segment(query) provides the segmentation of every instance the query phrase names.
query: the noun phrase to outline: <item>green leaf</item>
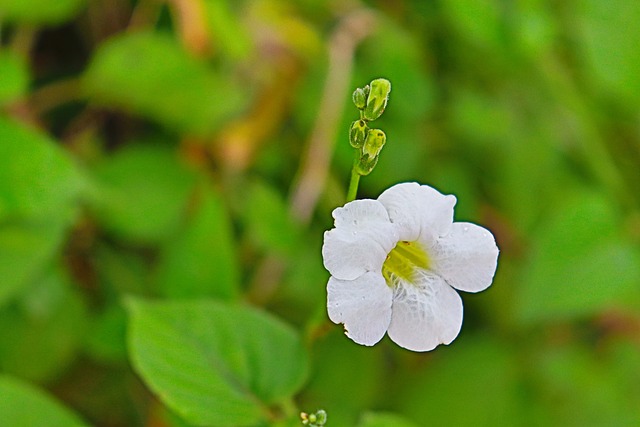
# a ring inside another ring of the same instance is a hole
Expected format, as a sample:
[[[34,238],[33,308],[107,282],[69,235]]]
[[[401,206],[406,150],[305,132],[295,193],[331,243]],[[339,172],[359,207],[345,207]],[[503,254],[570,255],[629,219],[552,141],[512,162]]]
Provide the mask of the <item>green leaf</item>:
[[[261,182],[256,181],[247,187],[247,191],[244,197],[244,219],[247,229],[248,236],[260,247],[268,251],[273,251],[282,255],[290,255],[296,251],[301,240],[300,229],[290,216],[285,202],[275,189]]]
[[[609,200],[597,193],[578,193],[562,206],[558,206],[554,216],[542,225],[535,237],[534,245],[523,282],[518,289],[516,304],[521,319],[526,322],[574,319],[590,315],[612,306],[637,305],[640,299],[637,283],[640,279],[640,255],[634,245],[618,233],[619,218]]]
[[[487,48],[493,48],[499,45],[501,40],[501,11],[500,2],[495,0],[449,0],[443,4],[446,16],[460,35],[475,45]]]
[[[638,78],[640,74],[640,51],[637,47],[640,39],[640,31],[636,23],[640,20],[640,1],[612,0],[605,2],[597,0],[582,0],[577,2],[576,14],[573,19],[578,23],[578,36],[577,45],[582,49],[586,63],[586,68],[595,83],[600,86],[602,93],[611,95],[613,99],[620,97],[624,100],[633,102],[636,106],[640,101],[640,84]]]
[[[366,413],[362,418],[361,422],[358,425],[358,427],[417,427],[417,425],[413,423],[398,415],[393,414],[389,413]]]
[[[0,414],[2,414],[2,424],[9,426],[17,426],[77,427],[88,426],[79,417],[53,399],[42,391],[24,382],[6,375],[0,375]]]
[[[385,364],[384,353],[368,347],[357,345],[345,336],[340,326],[332,325],[332,332],[324,335],[314,343],[313,349],[315,354],[313,375],[305,389],[302,397],[301,408],[307,408],[309,413],[321,408],[327,412],[328,416],[327,426],[353,426],[357,424],[358,415],[372,407],[380,393],[384,394],[388,390],[388,385],[384,384]],[[322,308],[322,317],[326,322],[326,309]]]
[[[131,299],[127,302],[130,315],[129,344],[130,357],[135,369],[155,394],[174,411],[191,423],[198,425],[225,426],[251,426],[268,417],[269,407],[292,397],[304,381],[307,370],[307,354],[295,331],[271,316],[248,307],[226,305],[213,301],[167,302],[154,303]]]
[[[119,303],[123,295],[131,294],[136,295],[145,295],[149,294],[149,272],[148,261],[138,252],[134,250],[130,251],[126,251],[119,247],[114,247],[104,244],[98,247],[96,251],[96,262],[95,267],[106,298],[113,303]]]
[[[66,229],[76,217],[78,202],[86,187],[85,180],[66,153],[47,137],[0,116],[0,305],[5,302],[37,276],[56,252],[64,239]]]
[[[162,33],[136,32],[115,37],[100,46],[85,76],[85,88],[95,101],[102,104],[124,108],[157,121],[179,131],[200,134],[209,134],[242,109],[247,100],[243,88],[226,77],[214,72],[206,63],[191,57],[171,35]]]
[[[177,230],[180,220],[186,209],[187,199],[194,183],[194,176],[179,160],[174,149],[163,145],[133,144],[119,151],[96,168],[95,174],[101,190],[101,198],[96,206],[100,220],[109,229],[123,238],[145,242],[160,240],[169,236]]]
[[[396,398],[403,413],[415,420],[428,420],[428,425],[475,426],[505,426],[518,424],[517,417],[521,410],[518,394],[519,387],[514,356],[511,350],[503,344],[487,337],[473,337],[468,335],[457,339],[450,348],[444,348],[434,355],[434,359],[419,373],[410,372],[410,377],[405,379],[401,395]]]
[[[229,299],[237,298],[240,278],[238,263],[236,258],[232,227],[230,220],[220,197],[209,188],[203,188],[200,202],[185,229],[165,247],[162,261],[157,272],[159,288],[164,295],[175,298],[205,296]]]
[[[9,223],[0,225],[0,307],[23,289],[42,272],[43,268],[51,261],[64,239],[64,227],[59,224],[49,224]]]
[[[517,0],[514,16],[512,19],[515,24],[516,40],[521,51],[529,55],[536,60],[547,54],[554,47],[558,40],[559,32],[558,24],[549,3],[545,0]]]
[[[323,265],[322,258],[317,255],[321,253],[322,241],[322,235],[318,233],[313,233],[305,239],[305,244],[299,248],[293,256],[288,260],[289,268],[278,288],[276,299],[277,303],[286,307],[287,317],[304,323],[310,315],[319,308],[319,301],[324,301],[326,297],[326,285],[329,275]],[[324,308],[321,322],[326,320]]]
[[[48,381],[59,375],[70,363],[76,355],[86,328],[86,311],[84,303],[77,291],[75,291],[59,269],[52,269],[36,281],[11,305],[0,311],[0,334],[3,338],[0,342],[0,369],[4,372],[13,374],[36,381]]]
[[[204,2],[205,16],[208,28],[212,35],[213,41],[216,47],[221,49],[224,54],[234,60],[242,60],[247,59],[252,52],[254,47],[250,33],[244,25],[240,16],[244,11],[243,5],[236,2],[235,1],[208,1]]]
[[[76,202],[85,186],[85,182],[74,164],[58,146],[46,136],[0,116],[0,220],[7,217],[14,217],[34,219],[43,219],[49,222],[68,222],[75,214]]]
[[[9,50],[1,49],[0,52],[0,107],[15,100],[26,93],[28,87],[29,79],[27,66],[20,56]]]
[[[123,308],[116,304],[110,304],[94,318],[91,327],[91,334],[88,335],[85,344],[86,351],[96,360],[103,363],[112,363],[114,364],[125,363],[127,359],[126,346],[126,314]]]
[[[54,1],[46,0],[31,0],[27,1],[19,0],[0,0],[0,15],[2,19],[11,22],[31,24],[60,24],[70,19],[78,13],[85,4],[87,0],[58,0]]]
[[[638,387],[638,352],[637,345],[630,355],[634,360],[625,360],[622,354],[609,354],[594,351],[594,349],[576,342],[553,347],[548,347],[534,355],[529,374],[534,377],[537,389],[536,395],[549,413],[550,421],[545,425],[609,425],[632,426],[640,423],[640,409],[637,404],[640,394]]]

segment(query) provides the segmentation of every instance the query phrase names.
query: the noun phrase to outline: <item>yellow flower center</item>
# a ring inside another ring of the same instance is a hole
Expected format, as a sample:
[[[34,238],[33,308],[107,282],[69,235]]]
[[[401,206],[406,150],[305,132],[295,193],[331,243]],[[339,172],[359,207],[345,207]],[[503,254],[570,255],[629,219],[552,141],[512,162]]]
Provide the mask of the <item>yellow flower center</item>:
[[[418,269],[429,269],[429,259],[427,253],[418,242],[399,241],[388,255],[382,267],[382,273],[389,287],[394,287],[397,280],[401,279],[413,283],[416,279],[416,274]]]

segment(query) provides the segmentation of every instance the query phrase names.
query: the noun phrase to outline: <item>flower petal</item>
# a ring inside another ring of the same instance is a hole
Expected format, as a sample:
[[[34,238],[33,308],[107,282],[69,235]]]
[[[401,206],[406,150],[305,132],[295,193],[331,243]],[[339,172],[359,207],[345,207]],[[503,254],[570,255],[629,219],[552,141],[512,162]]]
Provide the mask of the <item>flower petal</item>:
[[[470,292],[479,292],[490,286],[496,270],[499,251],[493,236],[487,229],[471,223],[457,222],[453,226],[449,234],[439,239],[436,245],[430,251],[432,270],[444,278],[449,285],[459,290]]]
[[[369,272],[352,281],[340,280],[330,277],[327,287],[328,297],[327,306],[329,317],[333,323],[344,323],[346,335],[358,344],[370,346],[381,340],[389,325],[391,317],[391,308],[393,291],[386,284],[381,274]]]
[[[387,209],[391,222],[398,225],[400,229],[399,234],[400,240],[413,241],[421,237],[434,239],[440,236],[448,234],[450,228],[453,222],[453,208],[456,202],[455,195],[444,195],[431,187],[413,182],[398,184],[384,191],[378,199]]]
[[[334,210],[333,215],[335,219],[336,228],[325,232],[322,253],[325,268],[337,279],[346,280],[353,280],[369,271],[380,272],[387,255],[391,251],[398,241],[396,227],[390,222],[385,208],[378,202],[374,200],[356,200]]]
[[[430,351],[440,344],[450,344],[458,334],[462,325],[463,309],[461,297],[442,278],[435,274],[425,270],[419,270],[419,278],[416,283],[400,282],[394,291],[391,322],[388,331],[389,337],[400,346],[413,351]]]
[[[362,199],[349,202],[342,207],[335,208],[332,214],[334,221],[335,228],[350,227],[362,228],[375,226],[381,223],[385,224],[390,222],[389,216],[387,210],[379,201],[370,199]]]

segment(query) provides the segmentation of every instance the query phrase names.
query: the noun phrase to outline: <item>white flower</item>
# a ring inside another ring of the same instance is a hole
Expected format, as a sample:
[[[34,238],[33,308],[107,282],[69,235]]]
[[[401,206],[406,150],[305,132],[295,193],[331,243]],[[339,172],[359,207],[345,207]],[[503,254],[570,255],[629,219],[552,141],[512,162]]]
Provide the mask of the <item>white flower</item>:
[[[442,194],[429,186],[403,182],[384,191],[377,200],[355,200],[333,211],[335,229],[325,232],[322,251],[325,267],[332,274],[327,286],[329,318],[335,323],[343,323],[348,337],[357,343],[370,346],[381,340],[386,332],[399,346],[416,351],[428,351],[440,344],[448,344],[454,340],[461,328],[463,312],[462,301],[455,289],[468,292],[479,292],[490,286],[497,266],[498,250],[493,236],[488,230],[471,223],[453,222],[453,208],[456,202],[455,196]]]

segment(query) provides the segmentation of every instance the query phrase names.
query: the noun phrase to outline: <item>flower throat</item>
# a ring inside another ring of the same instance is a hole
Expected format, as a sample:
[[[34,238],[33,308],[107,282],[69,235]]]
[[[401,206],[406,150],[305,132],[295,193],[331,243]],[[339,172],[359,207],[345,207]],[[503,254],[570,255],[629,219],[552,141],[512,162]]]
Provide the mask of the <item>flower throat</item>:
[[[429,265],[428,255],[417,242],[400,241],[389,253],[382,267],[382,273],[388,286],[394,287],[396,280],[400,279],[412,283],[416,280],[417,269],[427,269]]]

